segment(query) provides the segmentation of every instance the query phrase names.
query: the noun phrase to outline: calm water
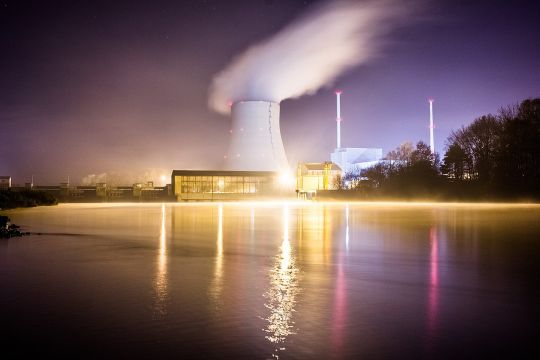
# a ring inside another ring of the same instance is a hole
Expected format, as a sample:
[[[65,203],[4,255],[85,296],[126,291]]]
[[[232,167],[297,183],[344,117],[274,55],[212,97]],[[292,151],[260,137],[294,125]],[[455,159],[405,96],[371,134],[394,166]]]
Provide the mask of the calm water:
[[[38,235],[0,241],[0,309],[2,354],[27,353],[85,355],[91,357],[115,356],[195,358],[295,359],[426,358],[464,358],[479,355],[516,358],[516,351],[528,351],[528,357],[534,357],[539,320],[540,206],[481,206],[418,204],[223,204],[63,205],[8,212],[13,222]]]

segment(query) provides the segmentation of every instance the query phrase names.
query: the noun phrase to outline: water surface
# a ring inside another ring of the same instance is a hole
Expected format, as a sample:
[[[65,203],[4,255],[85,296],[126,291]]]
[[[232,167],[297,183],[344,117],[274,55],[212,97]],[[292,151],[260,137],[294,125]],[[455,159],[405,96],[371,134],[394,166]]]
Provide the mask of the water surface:
[[[42,234],[0,241],[0,315],[3,333],[0,340],[4,354],[68,354],[92,357],[112,356],[197,358],[294,359],[317,358],[351,359],[368,358],[450,358],[490,355],[513,358],[518,351],[527,351],[532,358],[539,316],[540,206],[422,204],[300,203],[217,204],[94,204],[64,205],[12,211],[7,214],[26,231]]]

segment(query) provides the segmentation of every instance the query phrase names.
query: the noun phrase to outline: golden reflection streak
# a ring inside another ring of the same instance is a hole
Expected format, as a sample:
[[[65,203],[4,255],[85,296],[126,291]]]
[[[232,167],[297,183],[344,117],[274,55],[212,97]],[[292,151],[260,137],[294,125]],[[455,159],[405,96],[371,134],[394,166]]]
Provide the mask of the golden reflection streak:
[[[293,327],[294,327],[293,315],[296,302],[296,296],[299,290],[298,283],[298,275],[299,271],[296,265],[289,239],[289,207],[285,204],[283,208],[283,240],[280,248],[280,252],[275,258],[275,263],[269,274],[270,280],[270,287],[264,295],[266,299],[265,306],[270,311],[269,316],[265,319],[268,323],[265,329],[266,335],[265,337],[269,342],[278,346],[272,355],[275,358],[279,358],[278,352],[285,350],[285,347],[278,345],[283,343],[289,335],[295,334]]]
[[[166,231],[165,225],[166,221],[166,211],[165,204],[162,202],[161,211],[161,224],[159,240],[159,247],[157,259],[157,268],[154,287],[155,294],[154,313],[156,317],[164,317],[167,313],[166,304],[168,292],[167,254]]]
[[[332,237],[333,239],[332,232],[333,227],[332,224],[332,215],[327,206],[323,206],[323,254],[324,264],[328,264],[332,262],[331,255],[332,257]]]
[[[346,250],[348,254],[349,248],[349,205],[347,202],[346,207],[346,234],[345,238]]]
[[[250,223],[249,227],[250,231],[250,249],[252,253],[254,251],[255,243],[255,208],[252,206],[250,209]]]
[[[213,279],[210,285],[209,293],[214,303],[215,308],[218,310],[221,308],[222,302],[221,293],[222,295],[223,281],[223,204],[218,204],[218,223],[217,230],[216,251],[214,271]]]

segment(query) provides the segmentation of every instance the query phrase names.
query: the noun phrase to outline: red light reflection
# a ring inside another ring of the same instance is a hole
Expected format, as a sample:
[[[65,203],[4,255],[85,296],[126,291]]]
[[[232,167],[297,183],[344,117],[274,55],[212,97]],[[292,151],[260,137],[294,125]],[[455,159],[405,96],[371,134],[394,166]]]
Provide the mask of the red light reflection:
[[[439,274],[438,263],[439,255],[437,231],[435,227],[431,227],[429,232],[430,248],[429,275],[428,305],[427,314],[427,335],[429,342],[429,346],[431,349],[436,333],[436,329],[438,312],[439,302]]]

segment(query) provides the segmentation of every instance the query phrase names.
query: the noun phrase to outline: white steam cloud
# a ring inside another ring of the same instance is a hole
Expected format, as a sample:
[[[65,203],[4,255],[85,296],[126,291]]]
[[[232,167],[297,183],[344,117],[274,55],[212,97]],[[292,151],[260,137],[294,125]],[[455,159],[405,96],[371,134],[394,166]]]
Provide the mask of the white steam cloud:
[[[229,103],[241,100],[269,100],[279,102],[285,99],[314,93],[323,86],[331,86],[334,80],[347,69],[366,62],[379,54],[385,35],[397,26],[404,24],[413,11],[412,1],[398,0],[371,0],[369,1],[336,1],[328,2],[295,21],[273,36],[249,48],[235,59],[221,72],[215,76],[210,88],[209,106],[217,112],[229,113]]]

